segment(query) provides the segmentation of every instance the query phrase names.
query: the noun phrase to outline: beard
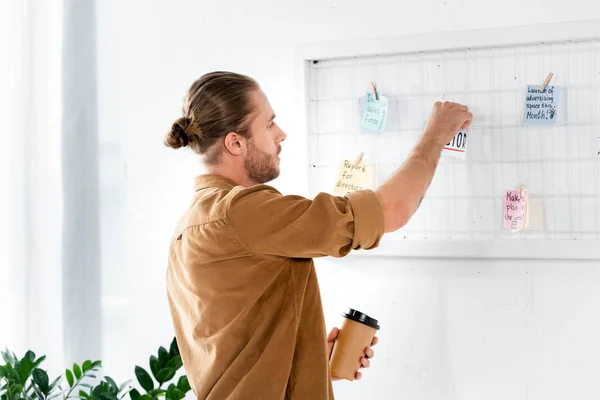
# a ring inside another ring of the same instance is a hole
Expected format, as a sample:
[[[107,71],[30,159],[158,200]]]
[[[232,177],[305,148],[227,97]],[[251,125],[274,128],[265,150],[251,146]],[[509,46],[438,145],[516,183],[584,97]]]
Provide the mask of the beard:
[[[275,179],[279,176],[280,170],[275,156],[261,150],[255,146],[252,140],[248,140],[248,153],[244,163],[249,178],[253,181],[259,184],[266,183]],[[278,153],[282,150],[280,147]]]

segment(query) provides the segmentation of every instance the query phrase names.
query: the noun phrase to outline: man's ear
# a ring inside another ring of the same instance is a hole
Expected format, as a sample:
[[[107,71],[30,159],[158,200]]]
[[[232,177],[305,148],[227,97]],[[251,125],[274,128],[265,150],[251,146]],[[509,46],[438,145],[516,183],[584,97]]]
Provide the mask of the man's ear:
[[[240,156],[245,154],[247,146],[247,139],[240,135],[235,132],[229,132],[225,137],[224,142],[224,146],[227,151],[231,154],[235,156]]]

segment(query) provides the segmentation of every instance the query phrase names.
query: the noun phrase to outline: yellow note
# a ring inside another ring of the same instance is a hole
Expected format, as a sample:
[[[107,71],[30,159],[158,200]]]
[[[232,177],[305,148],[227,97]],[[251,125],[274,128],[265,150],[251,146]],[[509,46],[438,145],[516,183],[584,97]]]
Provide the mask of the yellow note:
[[[373,173],[369,166],[363,163],[356,164],[353,162],[345,159],[342,164],[335,184],[334,193],[338,195],[345,195],[356,190],[369,189],[373,189],[374,183]]]

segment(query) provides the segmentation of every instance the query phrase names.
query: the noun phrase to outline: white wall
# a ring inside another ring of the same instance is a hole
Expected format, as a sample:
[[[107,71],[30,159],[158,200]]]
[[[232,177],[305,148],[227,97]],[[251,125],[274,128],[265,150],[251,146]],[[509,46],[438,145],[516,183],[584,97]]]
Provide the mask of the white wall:
[[[304,114],[295,107],[294,54],[296,45],[308,42],[600,18],[600,5],[594,0],[548,0],[524,1],[438,0],[406,1],[309,0],[298,3],[271,0],[203,2],[187,0],[164,2],[104,0],[98,3],[99,115],[102,146],[102,172],[105,362],[109,374],[121,379],[133,376],[133,363],[147,365],[147,357],[159,344],[167,344],[172,335],[164,288],[167,247],[175,223],[190,198],[193,177],[202,171],[195,157],[163,148],[162,137],[179,113],[183,94],[192,81],[210,70],[230,70],[250,75],[260,81],[289,137],[283,147],[282,177],[274,184],[285,193],[306,193],[306,150],[304,134],[295,128]],[[600,328],[594,314],[600,295],[594,288],[600,274],[593,263],[518,261],[381,260],[364,258],[318,262],[324,305],[329,325],[335,325],[342,310],[351,305],[381,319],[382,330],[377,355],[363,382],[350,384],[335,383],[338,398],[481,399],[527,399],[590,398],[600,394],[600,370],[595,361],[600,352],[596,341]]]
[[[588,262],[568,265],[564,262],[431,260],[379,260],[352,257],[343,262],[322,263],[319,272],[328,322],[335,323],[340,320],[339,313],[346,307],[355,307],[378,318],[382,328],[372,368],[366,372],[364,383],[337,383],[337,393],[341,398],[424,399],[595,399],[600,392],[599,367],[600,346],[597,340],[600,329],[596,314],[600,298],[597,288],[600,271],[598,263]]]

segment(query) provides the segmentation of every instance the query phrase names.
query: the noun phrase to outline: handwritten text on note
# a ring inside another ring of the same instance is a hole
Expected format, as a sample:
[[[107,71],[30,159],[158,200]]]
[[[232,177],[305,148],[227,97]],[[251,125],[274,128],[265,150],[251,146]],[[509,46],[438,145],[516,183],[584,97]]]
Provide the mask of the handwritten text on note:
[[[529,124],[556,124],[558,101],[557,97],[558,92],[556,86],[547,86],[543,93],[540,85],[529,85],[527,88],[524,113],[524,123]]]
[[[528,225],[528,192],[526,188],[521,191],[517,190],[507,190],[505,195],[504,208],[504,221],[503,225],[504,229],[511,229],[512,233],[524,230]]]
[[[357,164],[345,159],[340,168],[339,174],[336,180],[334,191],[334,194],[343,195],[356,190],[369,189],[373,189],[374,183],[373,174],[369,166],[363,163]]]
[[[362,116],[361,123],[362,128],[372,131],[380,132],[385,130],[387,122],[388,106],[388,101],[386,97],[380,94],[376,97],[374,94],[369,92],[367,95],[359,99],[359,102]]]

